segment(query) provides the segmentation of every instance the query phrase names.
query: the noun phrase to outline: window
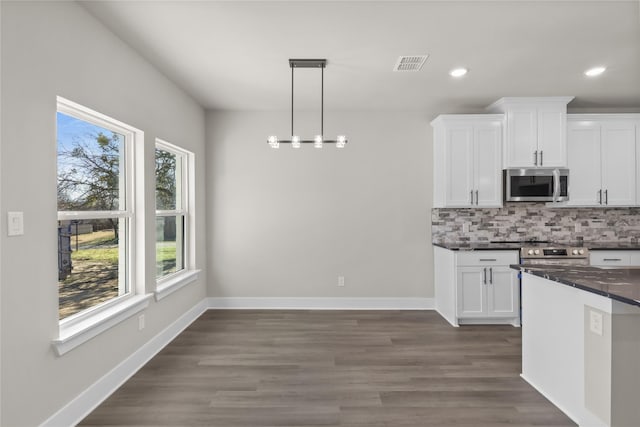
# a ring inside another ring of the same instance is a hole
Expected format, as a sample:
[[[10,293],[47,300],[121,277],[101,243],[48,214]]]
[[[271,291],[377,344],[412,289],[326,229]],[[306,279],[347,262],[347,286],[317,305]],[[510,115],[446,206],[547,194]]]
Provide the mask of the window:
[[[191,220],[190,215],[192,211],[190,207],[193,197],[190,197],[190,173],[193,168],[193,154],[178,147],[161,140],[157,139],[155,153],[155,170],[156,228],[156,277],[159,289],[164,290],[171,286],[181,284],[187,276],[191,278],[193,271],[193,254],[191,248]]]
[[[144,292],[144,268],[136,268],[135,241],[144,241],[144,227],[135,224],[143,217],[137,215],[135,193],[136,173],[141,173],[134,166],[134,155],[142,149],[143,134],[134,128],[67,100],[59,97],[57,112],[57,208],[58,274],[60,337],[55,343],[65,343],[72,334],[75,338],[86,325],[101,317],[113,321],[116,311],[139,303]]]

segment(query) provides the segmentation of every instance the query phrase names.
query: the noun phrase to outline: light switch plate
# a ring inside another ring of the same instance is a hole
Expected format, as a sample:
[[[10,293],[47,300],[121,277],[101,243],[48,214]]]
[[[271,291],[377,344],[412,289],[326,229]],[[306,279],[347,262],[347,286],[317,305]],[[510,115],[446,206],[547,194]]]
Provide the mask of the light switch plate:
[[[24,229],[23,212],[7,212],[7,232],[8,236],[18,236],[24,234]]]

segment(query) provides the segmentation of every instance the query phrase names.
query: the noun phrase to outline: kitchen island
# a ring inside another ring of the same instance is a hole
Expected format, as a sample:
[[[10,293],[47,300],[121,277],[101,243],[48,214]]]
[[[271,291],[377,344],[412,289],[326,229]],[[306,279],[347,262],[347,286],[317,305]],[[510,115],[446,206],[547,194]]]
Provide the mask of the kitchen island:
[[[521,270],[522,278],[522,377],[581,426],[598,426],[627,427],[640,425],[640,323],[640,268],[622,268],[606,269],[582,266],[540,265],[533,266],[511,265],[515,269]]]

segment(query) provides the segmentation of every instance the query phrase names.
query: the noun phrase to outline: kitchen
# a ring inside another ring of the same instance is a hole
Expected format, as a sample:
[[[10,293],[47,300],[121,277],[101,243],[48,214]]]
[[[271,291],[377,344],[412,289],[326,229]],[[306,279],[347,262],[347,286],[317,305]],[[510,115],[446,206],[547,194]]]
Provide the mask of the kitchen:
[[[521,378],[520,343],[528,325],[519,315],[518,265],[522,243],[495,251],[446,250],[432,243],[495,246],[491,241],[538,240],[587,249],[602,264],[630,264],[638,236],[637,182],[629,178],[632,158],[628,135],[633,115],[640,113],[640,14],[638,1],[172,1],[0,1],[1,62],[0,245],[0,382],[0,425],[75,425],[92,413],[91,424],[259,425],[455,425],[573,425],[570,419]],[[62,331],[56,221],[74,214],[58,211],[56,148],[60,98],[116,121],[133,135],[145,133],[131,162],[136,209],[114,213],[137,226],[127,255],[130,279],[121,289],[141,305],[82,330],[80,344]],[[162,142],[193,164],[187,211],[154,212],[154,146]],[[569,201],[504,202],[504,167],[520,169],[567,170]],[[159,286],[157,278],[157,216],[174,214],[190,219],[184,261],[189,270],[188,281]],[[519,111],[515,120],[529,129],[512,133],[527,140],[526,148],[508,151],[508,100],[554,98],[539,121],[558,135],[533,139],[534,110]],[[447,151],[434,153],[434,128],[429,124],[440,115],[474,117],[456,132],[456,158],[464,158],[467,167],[448,174]],[[504,288],[493,297],[491,314],[470,297],[459,318],[454,293],[442,304],[439,298],[455,288],[458,267],[476,294]],[[601,352],[615,311],[593,302],[602,318],[603,334],[588,342]],[[439,280],[443,263],[433,261],[441,249],[451,256],[466,253],[465,266],[452,264],[446,281]],[[325,69],[296,69],[293,97],[291,58],[326,58]],[[584,74],[597,66],[607,67],[598,77]],[[447,201],[446,180],[452,185],[454,204]],[[197,387],[181,394],[187,376]],[[325,134],[322,148],[314,146],[317,134]],[[605,147],[620,143],[617,158]],[[600,418],[617,408],[596,408]],[[339,135],[349,138],[345,146],[338,148]],[[535,251],[547,243],[525,244]],[[296,149],[294,135],[306,142]],[[585,156],[577,164],[573,149]],[[484,261],[472,257],[495,252]],[[415,69],[400,70],[403,60]],[[265,360],[276,366],[265,371]]]
[[[522,377],[578,424],[588,426],[634,426],[640,418],[636,397],[640,391],[636,362],[640,352],[640,256],[640,139],[640,114],[567,114],[565,106],[572,98],[502,98],[487,109],[499,104],[502,115],[444,115],[434,119],[434,157],[441,160],[434,170],[434,207],[432,211],[432,234],[434,251],[436,310],[454,326],[473,324],[509,324],[522,328]]]

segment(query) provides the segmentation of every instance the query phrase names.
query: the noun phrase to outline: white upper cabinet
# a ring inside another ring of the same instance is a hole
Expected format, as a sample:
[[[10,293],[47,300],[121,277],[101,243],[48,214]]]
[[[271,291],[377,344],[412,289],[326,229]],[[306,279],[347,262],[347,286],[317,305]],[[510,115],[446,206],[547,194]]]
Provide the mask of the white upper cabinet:
[[[574,97],[551,97],[537,98],[527,97],[523,98],[507,97],[499,100],[489,106],[488,110],[494,112],[500,112],[505,114],[505,137],[503,143],[503,168],[567,167],[566,130],[567,105]]]
[[[434,207],[502,207],[502,186],[500,161],[501,155],[502,125],[503,115],[488,115],[441,115],[431,123],[434,129]]]
[[[638,204],[638,180],[637,153],[639,142],[637,137],[640,120],[640,115],[630,114],[569,114],[567,127],[568,131],[569,185],[569,204],[576,206],[628,206]]]

